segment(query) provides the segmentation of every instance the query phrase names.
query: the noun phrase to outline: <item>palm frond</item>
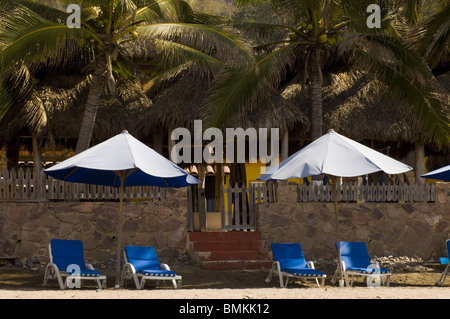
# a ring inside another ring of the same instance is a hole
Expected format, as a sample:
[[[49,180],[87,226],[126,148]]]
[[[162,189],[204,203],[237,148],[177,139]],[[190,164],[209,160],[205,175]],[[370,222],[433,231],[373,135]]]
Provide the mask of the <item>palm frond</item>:
[[[263,56],[254,64],[250,67],[244,70],[231,67],[225,67],[222,73],[215,78],[214,89],[206,104],[202,107],[202,111],[207,119],[206,122],[207,126],[217,127],[221,127],[236,114],[238,114],[244,110],[251,111],[256,107],[271,102],[266,99],[275,89],[282,79],[288,65],[292,64],[295,58],[292,46],[284,46],[284,47]]]
[[[41,17],[25,7],[16,8],[13,14],[8,14],[2,13],[0,19],[2,19],[3,26],[0,30],[0,74],[9,67],[21,62],[33,62],[45,59],[52,54],[67,41],[71,39],[81,39],[83,34],[83,30],[75,28],[71,29],[66,25],[54,23]]]
[[[418,50],[422,53],[424,58],[430,65],[433,68],[441,64],[449,63],[450,59],[450,18],[449,20],[450,12],[450,4],[449,4],[425,22],[413,33],[412,38],[415,39],[418,44]]]
[[[30,0],[13,0],[15,1],[7,0],[0,0],[0,12],[10,13],[17,9],[23,8],[27,8],[37,14],[41,17],[50,21],[57,23],[65,22],[69,14],[69,13],[36,1]]]
[[[245,65],[253,63],[254,59],[250,46],[242,41],[233,33],[220,27],[194,24],[180,23],[163,23],[137,27],[137,31],[139,35],[145,38],[153,38],[176,42],[207,54],[212,54],[219,59],[226,62],[236,62],[238,59]]]
[[[205,64],[210,70],[214,72],[224,65],[224,63],[218,59],[199,50],[196,50],[191,47],[174,42],[161,39],[155,39],[154,42],[160,51],[159,59],[161,59],[164,68],[178,65],[183,64],[189,61],[196,61]]]
[[[153,1],[148,1],[142,6],[137,9],[135,17],[138,20],[144,20],[150,23],[167,22],[181,22],[185,21],[191,16],[193,12],[191,8],[188,3],[183,0],[157,0]]]
[[[383,63],[372,55],[362,51],[361,56],[366,71],[373,74],[391,89],[390,91],[394,97],[403,102],[406,107],[410,108],[414,117],[413,121],[417,121],[421,127],[418,131],[424,135],[416,137],[419,140],[426,140],[433,141],[438,144],[447,144],[450,139],[450,130],[448,112],[448,105],[438,97],[432,88],[428,85],[409,78],[397,68],[393,64]]]
[[[5,127],[6,131],[10,130],[10,132],[18,131],[22,126],[30,126],[39,136],[47,132],[47,113],[36,89],[34,80],[29,70],[26,66],[22,65],[21,67],[9,70],[3,75],[0,88],[0,119]],[[9,134],[3,131],[2,134]],[[14,127],[16,129],[10,129]]]
[[[381,60],[385,58],[389,55],[392,63],[396,65],[398,71],[404,74],[413,81],[417,81],[424,83],[433,80],[433,76],[430,69],[428,67],[423,61],[418,52],[411,48],[409,48],[406,42],[395,38],[378,35],[362,35],[368,41],[366,42],[375,45],[372,49],[372,55],[377,59]]]

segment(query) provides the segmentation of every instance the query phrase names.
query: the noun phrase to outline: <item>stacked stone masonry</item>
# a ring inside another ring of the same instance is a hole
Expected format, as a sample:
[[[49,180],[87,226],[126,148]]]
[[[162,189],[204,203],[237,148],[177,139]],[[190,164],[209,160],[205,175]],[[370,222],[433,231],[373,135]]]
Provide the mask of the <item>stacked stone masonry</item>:
[[[105,267],[113,267],[116,251],[117,219],[119,202],[47,201],[49,202],[0,202],[0,257],[16,256],[23,263],[32,262],[44,264],[48,261],[48,244],[52,238],[82,240],[87,260],[94,263],[111,263]],[[370,254],[378,256],[403,256],[418,257],[424,260],[437,259],[446,255],[444,244],[446,239],[450,237],[450,210],[449,205],[450,183],[436,183],[436,201],[431,203],[378,203],[372,202],[350,203],[338,202],[339,216],[339,239],[347,241],[366,241]],[[333,203],[309,202],[297,202],[296,186],[281,182],[278,186],[277,202],[257,204],[257,226],[270,253],[270,242],[300,242],[308,259],[327,258],[334,258],[336,254],[335,216]],[[189,249],[188,240],[187,193],[185,189],[167,189],[165,202],[132,202],[124,203],[123,244],[156,246],[160,257],[178,257],[187,255]]]
[[[370,255],[383,256],[416,256],[425,260],[436,259],[446,255],[445,246],[445,240],[450,237],[450,183],[436,183],[436,202],[401,203],[382,203],[370,202],[352,203],[338,202],[338,232],[340,241],[363,241],[367,243]],[[264,238],[268,243],[277,242],[300,242],[307,258],[332,258],[336,256],[335,244],[337,239],[335,223],[335,211],[333,202],[297,202],[296,185],[289,185],[285,183],[279,183],[277,192],[278,196],[277,202],[258,205],[259,226]]]
[[[117,239],[117,222],[119,206],[119,202],[68,202],[58,201],[56,202],[22,203],[0,202],[0,256],[15,256],[24,262],[45,263],[49,261],[48,252],[48,244],[52,238],[82,240],[87,261],[99,264],[106,263],[113,263],[115,259]],[[178,257],[185,247],[187,226],[186,209],[187,203],[185,190],[169,189],[166,193],[166,202],[132,202],[124,203],[123,212],[123,225],[122,244],[127,245],[151,245],[157,247],[159,256],[164,257]]]

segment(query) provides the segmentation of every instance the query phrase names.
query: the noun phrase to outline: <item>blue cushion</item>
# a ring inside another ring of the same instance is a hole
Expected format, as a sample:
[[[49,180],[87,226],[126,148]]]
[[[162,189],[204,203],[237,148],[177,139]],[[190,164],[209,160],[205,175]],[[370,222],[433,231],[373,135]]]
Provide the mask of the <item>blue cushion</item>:
[[[161,268],[159,263],[158,260],[148,260],[132,259],[128,259],[128,262],[132,264],[135,268],[136,272],[137,270],[150,269],[159,269]]]
[[[97,277],[101,276],[101,273],[99,271],[93,270],[83,269],[85,270],[80,270],[80,272],[72,271],[73,272],[68,272],[68,274],[74,274],[74,273],[83,277]]]
[[[341,260],[344,261],[347,269],[354,268],[367,268],[371,263],[367,248],[365,242],[340,242]]]
[[[172,277],[176,276],[176,273],[174,271],[159,269],[146,269],[142,270],[136,271],[143,274],[147,276],[151,276],[168,277]]]
[[[390,271],[389,269],[383,268],[373,268],[361,267],[363,268],[357,267],[346,267],[347,270],[352,271],[356,271],[360,272],[364,274],[380,274],[389,273]]]
[[[385,268],[368,268],[371,264],[371,262],[366,243],[364,242],[340,242],[341,256],[341,260],[345,262],[346,269],[350,271],[355,271],[364,274],[380,273],[382,274],[391,272],[390,270]]]
[[[156,251],[154,247],[136,246],[126,246],[125,250],[128,262],[132,264],[135,268],[136,272],[141,273],[147,276],[172,277],[176,276],[176,273],[173,271],[161,269],[157,256]]]
[[[274,261],[279,261],[281,268],[306,268],[306,263],[300,243],[272,243],[271,246]]]
[[[285,272],[298,276],[313,277],[323,277],[324,275],[324,273],[318,270],[310,268],[281,268],[282,271]]]
[[[152,260],[158,260],[157,254],[155,248],[153,247],[137,246],[133,246],[129,245],[125,247],[125,252],[128,260],[129,259]]]
[[[78,240],[68,240],[52,239],[50,244],[51,246],[52,260],[55,265],[57,265],[60,271],[66,271],[68,266],[74,264],[79,266],[81,270],[84,270],[86,267],[84,260],[84,255],[82,242]]]
[[[158,259],[155,248],[154,247],[136,246],[129,246],[131,245],[125,247],[125,251],[128,263],[129,262],[135,267],[136,271],[148,269],[157,270],[161,269]]]

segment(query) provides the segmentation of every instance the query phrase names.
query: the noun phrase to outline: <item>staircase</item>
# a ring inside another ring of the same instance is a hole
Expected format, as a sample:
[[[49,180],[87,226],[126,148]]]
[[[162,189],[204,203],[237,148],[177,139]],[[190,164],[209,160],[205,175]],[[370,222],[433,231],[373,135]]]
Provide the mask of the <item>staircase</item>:
[[[188,237],[190,249],[193,253],[195,260],[202,265],[203,269],[210,270],[230,270],[234,269],[245,270],[249,270],[265,268],[271,268],[272,262],[269,258],[267,250],[267,245],[262,239],[261,232],[257,231],[245,232],[237,231],[235,232],[190,232]]]

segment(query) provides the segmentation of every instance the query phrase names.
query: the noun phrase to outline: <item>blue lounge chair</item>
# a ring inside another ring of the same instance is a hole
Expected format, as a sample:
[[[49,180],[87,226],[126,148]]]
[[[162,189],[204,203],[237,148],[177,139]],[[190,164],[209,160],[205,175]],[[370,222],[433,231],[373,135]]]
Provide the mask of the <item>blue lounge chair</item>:
[[[378,285],[381,281],[384,285],[389,286],[389,283],[391,274],[389,269],[381,268],[380,267],[378,262],[372,263],[365,242],[340,242],[340,261],[342,273],[345,279],[346,286],[352,286],[353,282],[354,276],[363,276],[367,277],[367,286],[373,286]],[[332,282],[334,282],[339,270],[337,269]],[[351,281],[349,284],[349,275],[353,276]],[[335,247],[338,249],[337,242]],[[386,279],[386,282],[383,280]]]
[[[159,263],[156,251],[154,247],[136,246],[126,246],[124,252],[125,264],[123,268],[121,279],[121,285],[123,286],[126,279],[133,279],[137,289],[143,289],[145,285],[146,280],[150,279],[153,280],[171,280],[175,289],[181,287],[182,276],[178,275],[173,271],[171,271],[168,265]]]
[[[43,285],[47,284],[48,279],[53,279],[55,275],[61,289],[70,288],[81,288],[81,280],[97,280],[98,288],[101,289],[106,287],[106,276],[95,270],[91,264],[84,263],[84,254],[82,242],[78,240],[68,240],[52,239],[49,245],[49,253],[50,261],[47,265],[44,277]],[[65,281],[63,281],[63,277],[66,277]]]
[[[446,244],[447,250],[447,254],[448,258],[441,258],[441,264],[447,264],[446,268],[445,269],[441,275],[440,279],[435,284],[440,286],[443,285],[444,282],[447,276],[450,271],[450,239],[447,239]]]
[[[273,243],[271,246],[274,262],[266,280],[266,282],[270,282],[272,278],[273,273],[279,274],[280,287],[287,287],[289,279],[293,277],[300,278],[304,280],[309,279],[315,279],[316,283],[320,287],[318,279],[321,279],[322,287],[325,283],[326,275],[321,271],[314,269],[314,265],[312,261],[306,262],[300,243],[289,243],[285,244]],[[286,277],[285,282],[283,277]]]

